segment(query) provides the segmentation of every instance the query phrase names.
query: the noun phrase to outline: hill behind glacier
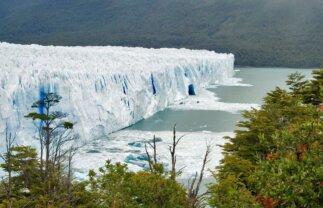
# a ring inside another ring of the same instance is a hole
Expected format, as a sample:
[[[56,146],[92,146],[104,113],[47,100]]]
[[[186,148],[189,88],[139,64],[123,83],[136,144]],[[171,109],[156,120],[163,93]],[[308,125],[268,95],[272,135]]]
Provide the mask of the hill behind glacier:
[[[45,0],[11,0],[0,2],[0,41],[19,43],[36,43],[48,45],[114,45],[152,47],[182,47],[196,49],[205,49],[234,53],[236,57],[236,65],[265,66],[317,67],[323,64],[323,7],[323,0],[198,0],[76,0],[57,0],[53,1]]]

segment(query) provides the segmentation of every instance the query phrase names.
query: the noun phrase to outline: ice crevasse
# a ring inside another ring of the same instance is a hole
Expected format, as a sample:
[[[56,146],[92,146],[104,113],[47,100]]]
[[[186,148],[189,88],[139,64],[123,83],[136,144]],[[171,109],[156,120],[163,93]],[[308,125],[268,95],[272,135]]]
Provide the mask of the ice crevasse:
[[[4,138],[6,126],[17,133],[19,140],[36,132],[36,124],[25,118],[28,113],[35,110],[31,108],[32,103],[39,99],[41,93],[54,92],[62,96],[61,102],[58,106],[60,110],[69,114],[69,119],[75,123],[75,129],[81,136],[85,140],[98,138],[123,128],[166,108],[177,100],[187,97],[193,90],[197,95],[199,90],[209,84],[220,84],[233,76],[234,58],[233,54],[218,54],[212,51],[181,49],[153,49],[109,46],[95,47],[71,47],[55,46],[23,45],[0,43],[0,138]],[[4,142],[4,139],[0,139],[0,144]],[[23,139],[22,143],[27,141]]]

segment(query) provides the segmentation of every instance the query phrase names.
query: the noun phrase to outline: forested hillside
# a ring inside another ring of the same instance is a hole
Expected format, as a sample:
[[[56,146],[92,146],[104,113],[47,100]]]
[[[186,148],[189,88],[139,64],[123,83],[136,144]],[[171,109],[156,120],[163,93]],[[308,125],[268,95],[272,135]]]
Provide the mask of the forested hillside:
[[[53,1],[45,0],[11,0],[9,1],[0,1],[0,41],[19,43],[31,43],[63,45],[119,45],[153,47],[184,47],[198,49],[208,49],[220,52],[233,52],[236,56],[236,65],[269,66],[317,67],[323,64],[323,0],[317,0],[188,0],[57,0]]]

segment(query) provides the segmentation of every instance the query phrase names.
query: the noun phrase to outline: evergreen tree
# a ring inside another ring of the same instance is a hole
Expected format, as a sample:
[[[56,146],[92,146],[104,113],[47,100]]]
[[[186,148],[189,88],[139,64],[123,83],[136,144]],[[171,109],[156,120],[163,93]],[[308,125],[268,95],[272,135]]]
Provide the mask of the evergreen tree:
[[[310,103],[316,106],[318,106],[323,103],[323,68],[319,69],[321,70],[315,70],[312,72],[313,76],[313,79],[303,91],[304,95],[304,102],[306,103]]]
[[[288,76],[288,80],[287,78],[286,83],[289,87],[291,95],[294,96],[302,97],[303,95],[303,91],[309,83],[309,81],[307,80],[305,80],[305,76],[298,72],[296,72],[289,75]]]

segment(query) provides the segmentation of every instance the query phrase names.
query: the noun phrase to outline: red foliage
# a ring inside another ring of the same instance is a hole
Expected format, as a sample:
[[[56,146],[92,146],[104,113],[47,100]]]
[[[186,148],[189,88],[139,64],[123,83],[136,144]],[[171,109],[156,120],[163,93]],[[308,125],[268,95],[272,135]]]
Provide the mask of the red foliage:
[[[260,195],[257,195],[256,197],[256,201],[261,201],[262,198],[264,198]]]
[[[296,152],[296,154],[297,160],[302,161],[305,159],[305,153],[303,152]]]
[[[260,196],[262,195],[257,195],[256,197],[256,201],[257,201],[261,202],[264,207],[267,208],[274,208],[278,206],[281,202],[280,199],[277,199],[273,200],[272,198],[267,196],[268,197]]]
[[[303,151],[307,151],[308,149],[308,144],[299,144],[298,146],[298,150]]]
[[[291,134],[292,133],[296,131],[297,130],[293,127],[289,127],[288,130]]]
[[[266,154],[265,157],[266,160],[269,160],[273,158],[272,155],[273,154]]]
[[[299,156],[299,158],[302,162],[305,158],[305,153],[302,152]]]
[[[321,105],[317,108],[318,110],[319,111],[323,111],[323,105]]]

